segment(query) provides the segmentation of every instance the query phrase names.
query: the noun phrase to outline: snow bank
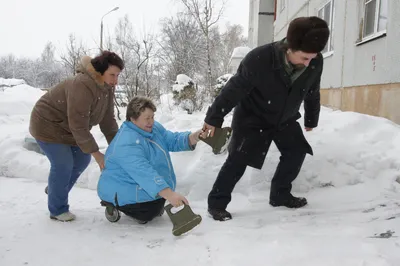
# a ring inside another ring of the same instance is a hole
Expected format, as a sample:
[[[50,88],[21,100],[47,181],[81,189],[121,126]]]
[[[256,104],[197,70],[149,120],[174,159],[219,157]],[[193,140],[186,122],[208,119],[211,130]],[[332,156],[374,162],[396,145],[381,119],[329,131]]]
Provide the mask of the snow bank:
[[[231,58],[244,58],[247,54],[247,53],[251,51],[251,48],[247,47],[237,47],[235,48],[234,48]]]
[[[10,87],[19,85],[24,84],[25,84],[25,81],[21,79],[9,79],[1,78],[0,76],[0,88],[5,87]]]
[[[31,113],[30,112],[35,103],[45,92],[39,89],[30,86],[25,84],[20,85],[16,85],[12,87],[7,88],[0,92],[0,115],[6,115],[8,116]]]
[[[335,187],[351,186],[375,180],[380,180],[384,183],[391,184],[399,177],[400,159],[398,155],[400,148],[400,130],[399,126],[385,119],[349,112],[333,111],[327,108],[322,108],[320,124],[314,131],[305,133],[314,151],[315,156],[307,156],[299,177],[295,180],[293,189],[295,193],[303,193],[328,186]],[[23,145],[23,139],[28,134],[29,114],[34,103],[44,92],[23,84],[1,93],[0,98],[0,120],[2,124],[2,129],[0,133],[0,175],[15,177],[27,176],[40,181],[46,182],[49,164],[45,156],[35,152],[27,150]],[[200,142],[195,152],[171,153],[178,179],[178,189],[193,199],[204,199],[209,191],[219,170],[228,154],[214,155],[205,143]],[[279,152],[273,144],[261,170],[248,168],[242,180],[236,188],[235,193],[241,193],[249,200],[262,198],[267,199],[271,179],[279,160]],[[168,129],[174,131],[197,130],[202,127],[205,113],[197,112],[189,116],[173,105],[172,94],[162,96],[155,118]],[[95,190],[100,172],[94,159],[78,181],[79,186]],[[104,153],[107,146],[106,140],[96,126],[92,132]],[[181,83],[188,82],[187,76],[183,75],[177,80]],[[230,124],[232,112],[226,118],[224,126]],[[121,109],[123,118],[125,111]]]

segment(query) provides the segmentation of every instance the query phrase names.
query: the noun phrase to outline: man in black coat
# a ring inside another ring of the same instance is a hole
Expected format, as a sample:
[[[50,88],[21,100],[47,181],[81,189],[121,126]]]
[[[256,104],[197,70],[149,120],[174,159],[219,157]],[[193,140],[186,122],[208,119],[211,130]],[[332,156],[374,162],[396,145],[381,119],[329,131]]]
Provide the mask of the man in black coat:
[[[208,198],[208,211],[215,220],[224,221],[232,218],[231,214],[225,209],[231,200],[231,194],[236,184],[244,174],[247,166],[261,169],[272,140],[281,153],[280,161],[272,180],[270,194],[270,206],[285,206],[289,208],[300,208],[307,204],[307,199],[295,197],[291,194],[292,183],[299,173],[307,153],[313,155],[312,149],[305,138],[301,127],[297,120],[301,117],[299,109],[303,101],[305,113],[304,122],[305,130],[310,131],[318,125],[320,109],[320,81],[323,68],[323,59],[321,52],[326,45],[330,33],[327,23],[318,17],[301,17],[293,20],[290,24],[286,36],[283,40],[267,44],[256,48],[249,52],[242,61],[235,75],[228,81],[207,112],[203,129],[213,135],[215,128],[221,128],[225,116],[235,107],[231,128],[233,129],[231,140],[228,148],[229,154],[219,173]]]

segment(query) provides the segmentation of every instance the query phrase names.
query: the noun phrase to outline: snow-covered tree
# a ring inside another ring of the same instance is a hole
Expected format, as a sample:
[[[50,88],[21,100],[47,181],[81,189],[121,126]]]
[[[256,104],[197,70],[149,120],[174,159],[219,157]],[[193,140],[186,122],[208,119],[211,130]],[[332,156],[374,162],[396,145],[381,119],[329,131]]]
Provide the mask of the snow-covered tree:
[[[195,111],[201,110],[203,106],[204,98],[204,92],[191,78],[184,74],[178,74],[175,83],[172,87],[173,95],[174,102],[175,100],[175,105],[179,105],[182,109],[186,110],[188,114],[192,114]]]
[[[231,74],[225,74],[217,78],[217,83],[214,87],[214,92],[213,96],[215,97],[219,94],[221,90],[226,84],[233,75]]]
[[[207,84],[210,91],[212,90],[212,72],[211,59],[212,55],[211,52],[211,35],[210,33],[213,26],[217,24],[224,11],[226,0],[180,0],[186,8],[188,12],[196,21],[202,32],[206,42],[207,71]]]

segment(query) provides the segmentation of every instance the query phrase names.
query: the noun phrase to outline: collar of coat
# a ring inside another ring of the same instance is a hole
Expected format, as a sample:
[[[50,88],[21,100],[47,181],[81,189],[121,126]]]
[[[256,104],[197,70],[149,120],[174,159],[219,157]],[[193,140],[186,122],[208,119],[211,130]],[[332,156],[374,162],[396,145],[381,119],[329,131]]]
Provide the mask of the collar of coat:
[[[79,64],[77,68],[77,73],[82,73],[87,74],[90,78],[94,80],[96,84],[97,85],[101,88],[105,88],[108,87],[106,83],[105,84],[104,79],[101,73],[97,72],[91,63],[91,59],[93,59],[89,56],[83,56],[81,59]]]
[[[152,139],[151,138],[153,137],[154,133],[154,128],[156,121],[153,126],[153,130],[152,132],[148,132],[140,128],[130,121],[124,121],[123,123],[123,127],[126,127],[132,130],[133,130],[144,137]]]
[[[284,59],[287,48],[285,44],[286,44],[286,38],[284,38],[279,41],[272,43],[273,47],[273,59],[272,68],[276,70],[285,68],[285,63]],[[311,66],[311,67],[315,66],[317,60],[323,59],[321,53],[318,53],[317,57],[311,60],[309,67]]]

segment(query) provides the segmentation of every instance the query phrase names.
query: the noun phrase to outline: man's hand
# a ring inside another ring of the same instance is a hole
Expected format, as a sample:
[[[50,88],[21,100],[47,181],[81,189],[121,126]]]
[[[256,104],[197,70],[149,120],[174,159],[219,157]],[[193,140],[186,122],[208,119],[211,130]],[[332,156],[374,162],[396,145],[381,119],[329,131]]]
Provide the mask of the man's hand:
[[[314,128],[305,127],[305,129],[308,133],[308,131],[312,131],[313,129]]]
[[[202,129],[203,131],[204,132],[200,134],[201,137],[206,138],[210,136],[211,137],[213,137],[214,136],[215,128],[214,126],[209,125],[206,123],[205,122]]]

